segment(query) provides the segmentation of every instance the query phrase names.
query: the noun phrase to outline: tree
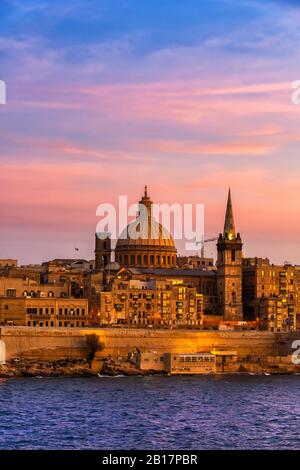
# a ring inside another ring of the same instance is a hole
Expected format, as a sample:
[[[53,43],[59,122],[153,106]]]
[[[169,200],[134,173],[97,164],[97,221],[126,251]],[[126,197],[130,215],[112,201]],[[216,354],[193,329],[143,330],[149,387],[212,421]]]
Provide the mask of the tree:
[[[96,352],[101,351],[104,349],[104,344],[100,341],[99,337],[95,334],[88,334],[87,336],[86,334],[86,339],[88,347],[88,361],[91,363],[93,360],[96,354]]]

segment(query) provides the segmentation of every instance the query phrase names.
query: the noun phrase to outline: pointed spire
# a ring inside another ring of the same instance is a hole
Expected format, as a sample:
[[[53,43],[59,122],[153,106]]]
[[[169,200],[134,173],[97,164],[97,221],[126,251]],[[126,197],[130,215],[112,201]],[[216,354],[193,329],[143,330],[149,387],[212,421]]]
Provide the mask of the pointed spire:
[[[148,197],[147,190],[147,185],[145,185],[144,192],[144,197],[147,198]]]
[[[233,211],[231,197],[231,192],[229,187],[226,213],[224,227],[224,231],[223,236],[226,237],[226,236],[231,240],[236,238],[235,226],[234,221]]]

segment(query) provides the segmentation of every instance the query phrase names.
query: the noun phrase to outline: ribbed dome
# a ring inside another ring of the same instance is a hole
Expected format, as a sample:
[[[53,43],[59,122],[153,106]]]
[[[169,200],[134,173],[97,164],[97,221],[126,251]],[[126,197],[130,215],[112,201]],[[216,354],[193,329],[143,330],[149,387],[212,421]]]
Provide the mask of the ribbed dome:
[[[140,220],[136,220],[131,223],[122,231],[117,243],[117,248],[123,246],[148,246],[175,247],[173,239],[165,227],[164,227],[153,218],[152,217],[150,221],[144,218]]]
[[[144,195],[139,203],[140,205],[140,213],[136,220],[130,223],[122,232],[116,244],[115,255],[116,260],[122,265],[134,267],[157,267],[172,268],[176,266],[176,257],[177,251],[172,237],[166,229],[154,219],[152,212],[152,202],[147,193],[147,187],[145,187]]]

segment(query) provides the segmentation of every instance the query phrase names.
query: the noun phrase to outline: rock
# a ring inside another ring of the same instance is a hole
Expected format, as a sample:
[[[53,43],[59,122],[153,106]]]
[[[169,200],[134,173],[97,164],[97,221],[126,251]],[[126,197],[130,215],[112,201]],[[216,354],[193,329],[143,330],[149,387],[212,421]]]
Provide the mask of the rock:
[[[99,368],[92,368],[86,359],[77,359],[51,361],[35,360],[29,360],[21,359],[17,361],[13,360],[6,364],[0,366],[0,377],[6,378],[23,376],[24,377],[35,377],[39,376],[44,377],[88,377],[97,376],[99,371],[101,375],[114,376],[120,375],[131,376],[142,376],[157,373],[154,371],[143,371],[139,369],[129,361],[115,360],[111,357],[107,358],[104,358],[99,361]]]
[[[101,371],[100,370],[101,375],[115,376],[119,375],[132,376],[145,375],[148,373],[145,371],[143,371],[137,368],[132,364],[128,362],[113,361],[113,360],[109,358],[108,360],[104,360]]]

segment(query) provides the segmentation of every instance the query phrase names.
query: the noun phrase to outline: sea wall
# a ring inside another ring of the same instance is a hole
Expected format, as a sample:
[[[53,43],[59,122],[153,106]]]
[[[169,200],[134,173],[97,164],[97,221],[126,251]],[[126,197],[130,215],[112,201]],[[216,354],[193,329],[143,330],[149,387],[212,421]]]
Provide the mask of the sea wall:
[[[213,349],[235,349],[239,356],[282,356],[293,354],[292,343],[295,339],[300,340],[300,333],[277,333],[256,331],[234,332],[186,330],[177,329],[169,330],[114,328],[65,328],[57,329],[53,328],[15,327],[0,327],[0,339],[4,342],[6,350],[6,360],[21,357],[28,359],[52,360],[85,358],[88,352],[85,335],[93,333],[97,334],[104,345],[104,350],[97,354],[99,356],[125,357],[136,348],[142,351],[154,350],[158,352],[189,353],[209,351]]]

